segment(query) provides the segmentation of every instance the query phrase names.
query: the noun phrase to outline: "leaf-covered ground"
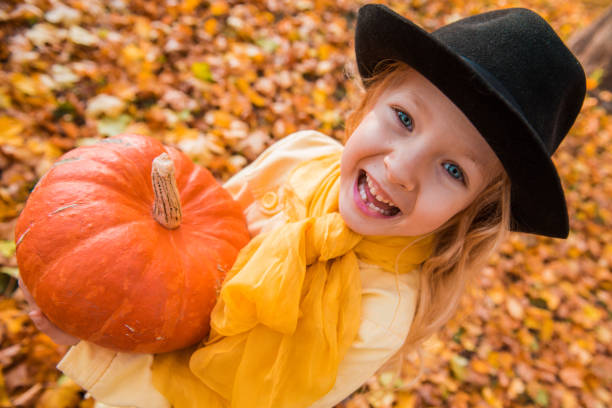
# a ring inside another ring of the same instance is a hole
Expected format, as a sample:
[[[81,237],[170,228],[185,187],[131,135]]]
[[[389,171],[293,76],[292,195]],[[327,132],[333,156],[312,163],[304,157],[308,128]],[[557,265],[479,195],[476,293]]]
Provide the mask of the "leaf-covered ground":
[[[343,118],[356,94],[351,44],[356,11],[363,2],[344,0],[264,0],[245,2],[222,0],[113,1],[86,0],[0,1],[0,293],[0,407],[23,406],[52,407],[91,407],[94,402],[54,368],[65,350],[56,346],[30,323],[21,291],[15,289],[16,266],[13,228],[31,188],[59,155],[76,146],[125,131],[148,134],[180,148],[222,180],[241,169],[271,143],[298,129],[317,129],[342,139]],[[425,374],[412,386],[405,387],[417,373],[419,362],[416,358],[405,361],[400,379],[386,373],[372,380],[343,404],[347,407],[436,406],[471,407],[535,406],[540,407],[612,407],[612,273],[612,120],[593,96],[610,102],[612,94],[597,89],[597,76],[589,78],[590,95],[576,124],[555,157],[567,193],[572,231],[567,241],[512,234],[466,297],[456,318],[424,347]],[[429,30],[468,15],[500,7],[525,6],[538,11],[565,40],[603,11],[609,1],[507,0],[390,0],[387,4]]]

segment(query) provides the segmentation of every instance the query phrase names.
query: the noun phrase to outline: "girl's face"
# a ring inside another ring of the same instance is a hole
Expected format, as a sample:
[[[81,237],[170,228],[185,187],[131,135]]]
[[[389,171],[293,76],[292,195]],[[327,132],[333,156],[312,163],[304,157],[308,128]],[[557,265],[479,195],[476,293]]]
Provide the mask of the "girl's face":
[[[340,212],[347,225],[356,232],[367,235],[415,236],[432,232],[469,205],[494,177],[502,171],[501,163],[477,130],[458,108],[439,90],[417,71],[409,70],[400,84],[383,91],[372,108],[365,116],[346,143],[341,159]]]

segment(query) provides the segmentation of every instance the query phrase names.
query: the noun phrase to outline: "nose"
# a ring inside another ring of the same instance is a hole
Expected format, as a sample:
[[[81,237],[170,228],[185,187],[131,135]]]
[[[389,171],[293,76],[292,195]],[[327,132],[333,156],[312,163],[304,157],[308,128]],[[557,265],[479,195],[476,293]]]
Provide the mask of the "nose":
[[[416,164],[411,160],[402,160],[392,153],[384,157],[383,161],[385,168],[387,177],[389,181],[400,186],[407,191],[413,191],[417,189],[418,185],[418,181],[416,169]]]

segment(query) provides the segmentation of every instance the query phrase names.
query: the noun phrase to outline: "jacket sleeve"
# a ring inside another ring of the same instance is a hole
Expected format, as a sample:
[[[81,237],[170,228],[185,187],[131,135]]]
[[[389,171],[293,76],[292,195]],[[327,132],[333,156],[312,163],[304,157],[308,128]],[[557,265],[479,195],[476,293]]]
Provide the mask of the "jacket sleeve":
[[[170,404],[152,385],[150,368],[153,361],[153,355],[116,352],[85,341],[81,341],[70,349],[66,355],[60,362],[57,367],[80,386],[85,389],[96,399],[110,405],[155,408],[170,408]]]

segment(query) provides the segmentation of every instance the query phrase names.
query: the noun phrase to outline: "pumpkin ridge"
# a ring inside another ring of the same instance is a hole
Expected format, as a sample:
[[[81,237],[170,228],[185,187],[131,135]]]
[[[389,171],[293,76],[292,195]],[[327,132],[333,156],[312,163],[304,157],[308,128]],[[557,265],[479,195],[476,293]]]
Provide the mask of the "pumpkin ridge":
[[[180,304],[178,308],[180,311],[179,318],[173,320],[173,330],[177,329],[177,326],[180,321],[183,321],[188,306],[187,302],[186,297],[182,296],[180,298]],[[182,290],[185,291],[188,286],[186,269],[183,257],[177,256],[180,265],[179,270],[182,276],[181,278],[182,284]],[[177,234],[170,235],[170,240],[174,253],[179,253],[183,251],[183,249],[178,247],[176,242]]]
[[[98,342],[102,339],[104,334],[108,328],[113,326],[120,322],[117,321],[120,315],[125,313],[124,308],[127,303],[131,300],[129,296],[124,296],[121,302],[109,316],[105,318],[104,323],[100,327],[95,330],[95,334],[86,340],[93,342]],[[141,278],[148,269],[152,261],[149,259],[145,267],[142,268],[141,275],[138,277]],[[133,330],[125,322],[124,325],[129,331]]]
[[[92,156],[82,157],[82,160],[89,160],[107,167],[112,173],[121,175],[122,180],[125,180],[127,185],[133,188],[128,189],[130,196],[141,197],[138,193],[144,190],[153,190],[150,182],[151,164],[153,160],[157,155],[165,152],[163,145],[159,144],[161,148],[158,153],[149,157],[142,158],[142,153],[139,146],[130,145],[123,149],[121,149],[116,146],[110,146],[106,151],[115,155],[119,162],[121,162],[121,166],[114,166],[115,162],[102,161],[102,157]],[[90,146],[86,146],[86,148],[99,148],[98,144]],[[143,169],[141,161],[147,162],[147,167]],[[125,169],[127,161],[129,164],[129,168]],[[137,175],[138,181],[133,180]]]
[[[170,146],[165,146],[165,150],[175,164],[176,175],[177,177],[176,181],[180,191],[189,191],[193,184],[197,184],[197,178],[199,177],[202,170],[209,173],[209,171],[203,167],[198,165],[190,160],[183,160],[188,157],[185,153],[178,149]],[[212,184],[208,179],[206,184]],[[211,174],[210,178],[214,179]],[[182,179],[186,178],[186,180]]]
[[[193,202],[198,202],[197,197],[204,192],[204,193],[208,193],[211,189],[217,196],[220,189],[222,188],[207,169],[201,167],[195,164],[191,164],[189,167],[184,165],[176,167],[176,180],[179,188],[182,206],[194,205]],[[230,198],[231,196],[227,191],[223,190]]]
[[[134,189],[131,191],[136,195],[141,191],[152,191],[153,188],[151,184],[151,173],[152,161],[160,154],[166,152],[166,151],[160,143],[161,150],[151,157],[144,158],[140,157],[142,154],[138,148],[129,148],[129,150],[111,149],[121,159],[129,161],[134,168],[133,172],[123,167],[124,163],[122,161],[121,174],[128,180],[132,180],[136,174],[138,177],[138,185],[134,184]],[[147,167],[143,169],[140,161],[144,161],[147,162]]]
[[[226,193],[231,197],[227,191],[223,190],[221,186],[204,185],[201,183],[189,191],[185,191],[183,196],[185,197],[185,203],[184,207],[195,207],[197,208],[213,206],[217,204],[218,200],[212,200],[209,198],[218,196],[221,194]],[[223,203],[223,208],[233,210],[232,208],[228,208],[228,203]],[[205,209],[201,210],[205,212]]]
[[[220,230],[208,229],[202,232],[214,234],[211,236],[219,237],[226,236],[226,234],[235,235],[238,237],[243,236],[240,232],[246,225],[239,220],[235,220],[238,216],[233,217],[227,214],[227,210],[225,210],[220,206],[211,206],[210,208],[206,208],[206,212],[202,212],[197,208],[188,209],[184,211],[185,215],[185,226],[189,225],[191,228],[196,229],[201,225],[214,225],[220,228]],[[241,247],[248,242],[243,239],[238,240],[236,244],[237,247]],[[197,223],[192,221],[197,219]]]
[[[92,178],[83,177],[74,178],[74,176],[67,180],[68,174],[66,178],[62,175],[52,175],[52,177],[48,177],[44,185],[38,185],[36,191],[42,191],[48,187],[52,187],[59,183],[68,183],[72,182],[79,183],[90,183],[114,190],[125,196],[142,199],[142,195],[137,192],[142,190],[136,190],[134,183],[129,181],[129,177],[126,175],[122,175],[122,180],[125,185],[118,185],[119,183],[112,183],[112,180],[105,180],[105,178],[94,178],[94,175],[86,175]],[[112,173],[116,171],[109,166],[106,166]],[[106,165],[104,163],[96,162],[103,165]]]
[[[194,228],[190,228],[187,232],[189,235],[200,238],[209,239],[216,242],[219,241],[224,244],[228,247],[234,249],[237,254],[242,247],[249,241],[247,240],[243,241],[241,240],[242,236],[239,232],[236,232],[237,228],[227,228],[223,231],[207,231],[201,230]],[[227,224],[224,226],[229,227]]]
[[[40,193],[46,193],[44,190],[48,188],[54,187],[55,184],[76,184],[80,185],[87,184],[103,187],[116,193],[120,197],[125,197],[130,199],[122,199],[120,204],[142,213],[143,208],[149,208],[149,204],[152,208],[153,199],[150,200],[142,194],[137,194],[136,189],[131,186],[127,186],[133,188],[127,188],[106,183],[93,179],[83,179],[69,180],[57,179],[40,187]],[[91,201],[87,199],[83,199],[81,205],[87,205]],[[113,207],[119,205],[115,199],[110,202]],[[94,204],[101,205],[101,200],[97,198]],[[105,199],[104,202],[108,202],[110,199]]]
[[[86,245],[88,241],[99,236],[100,234],[105,233],[109,234],[108,229],[117,229],[124,228],[130,225],[142,223],[147,225],[148,221],[136,220],[137,221],[132,221],[118,225],[114,225],[101,231],[96,231],[96,234],[90,236],[86,239],[77,241],[75,245],[71,245],[68,249],[64,248],[62,252],[58,251],[58,255],[54,261],[45,268],[45,272],[36,279],[37,282],[42,282],[48,275],[56,272],[55,269],[62,260],[64,251],[71,252],[75,250],[76,247]],[[151,263],[152,259],[147,259],[146,267],[142,268],[139,278],[140,280]],[[104,320],[105,324],[97,327],[94,331],[99,332],[101,327],[106,326],[114,312],[109,317],[105,317]],[[62,328],[61,322],[56,322],[52,320],[52,316],[47,316],[51,321],[59,327]],[[38,290],[38,284],[32,290],[32,294],[36,299],[36,294]],[[121,303],[122,305],[131,298],[129,296],[125,296]],[[121,311],[121,306],[116,309]]]
[[[95,237],[101,233],[105,232],[109,228],[118,227],[127,223],[135,223],[146,222],[146,218],[139,220],[127,220],[124,223],[108,225],[108,227],[102,230],[96,229],[91,231],[91,235],[83,236],[81,240],[73,242],[73,245],[59,244],[66,241],[60,239],[55,239],[56,245],[56,250],[51,253],[55,255],[51,259],[47,259],[47,266],[44,273],[39,276],[39,280],[52,270],[55,265],[64,255],[64,253],[73,251],[75,247],[79,246],[88,240]],[[46,233],[36,230],[37,224],[43,224],[48,223],[50,218],[59,213],[58,208],[50,213],[40,217],[28,224],[24,231],[20,235],[16,246],[20,246],[26,241],[34,239],[35,241],[39,239],[38,235]],[[46,234],[42,240],[53,240],[57,237],[50,237]],[[75,206],[64,206],[63,209],[76,208]],[[36,248],[36,252],[40,254],[40,248]],[[31,289],[34,296],[35,288],[28,288]],[[80,206],[79,211],[84,206]]]
[[[100,343],[103,338],[104,334],[108,328],[117,324],[116,320],[119,319],[118,315],[125,313],[123,309],[125,306],[128,299],[126,298],[118,305],[114,312],[110,315],[104,320],[104,324],[95,330],[95,334],[90,337],[87,341]],[[125,323],[124,322],[124,326],[129,330],[132,328]]]
[[[73,245],[60,247],[62,249],[55,251],[56,255],[54,259],[46,266],[44,273],[39,276],[37,280],[39,281],[44,279],[50,273],[54,272],[54,268],[58,262],[62,259],[64,252],[71,252],[77,247],[86,244],[90,240],[98,236],[103,233],[105,233],[110,229],[117,229],[129,225],[141,223],[145,224],[149,222],[145,220],[132,220],[124,223],[111,225],[106,228],[102,230],[94,230],[95,234],[93,234],[78,241],[75,241]],[[33,287],[31,292],[34,297],[36,296],[35,292],[37,287]],[[36,235],[30,231],[28,234]]]

